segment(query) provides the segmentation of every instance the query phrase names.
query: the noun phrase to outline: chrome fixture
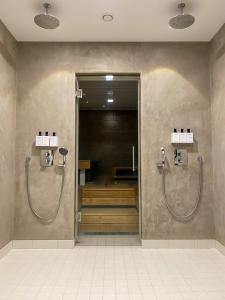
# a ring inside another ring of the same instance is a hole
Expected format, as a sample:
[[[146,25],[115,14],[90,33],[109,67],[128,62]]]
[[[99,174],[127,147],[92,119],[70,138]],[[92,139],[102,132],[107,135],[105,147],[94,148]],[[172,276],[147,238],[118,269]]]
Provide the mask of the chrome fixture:
[[[178,4],[178,8],[180,11],[180,13],[174,17],[173,17],[169,20],[169,24],[171,28],[176,29],[184,29],[190,27],[195,22],[195,18],[191,15],[190,14],[186,14],[184,13],[185,3],[182,2]]]
[[[135,172],[135,147],[133,144],[132,149],[132,171]]]
[[[164,147],[161,147],[160,150],[160,160],[157,164],[157,167],[160,168],[165,168],[166,160],[165,151]]]
[[[62,167],[62,178],[60,192],[56,208],[54,212],[50,214],[50,213],[45,216],[40,215],[35,209],[34,210],[33,203],[31,198],[30,185],[30,166],[31,158],[29,155],[26,159],[26,165],[25,163],[26,171],[26,188],[29,206],[34,216],[39,220],[44,223],[51,223],[54,221],[58,214],[62,201],[62,197],[64,186],[65,177],[66,157],[67,153],[68,155],[68,150],[65,148],[60,148],[59,151],[60,153],[63,157],[63,164],[59,165],[58,166],[58,167]],[[43,155],[43,157],[46,161],[47,164],[48,162],[47,156]],[[44,150],[42,151],[45,151],[45,155],[48,152]],[[48,154],[51,155],[51,152]]]
[[[41,167],[51,167],[53,165],[54,159],[54,154],[53,150],[41,150],[40,153],[41,153],[40,156],[40,163]]]
[[[59,151],[59,152],[63,157],[63,164],[62,165],[58,165],[61,166],[65,167],[66,163],[66,157],[68,153],[68,149],[64,148],[60,148]]]
[[[177,221],[182,222],[187,222],[191,220],[194,216],[199,206],[201,199],[202,194],[203,176],[203,160],[201,156],[200,155],[197,159],[199,172],[198,170],[198,189],[197,198],[193,208],[188,212],[184,214],[179,214],[173,209],[169,203],[169,202],[166,190],[166,175],[170,174],[165,165],[166,158],[164,155],[165,159],[162,158],[162,162],[161,163],[157,163],[157,167],[161,170],[162,178],[162,190],[164,202],[164,204],[169,212]],[[184,157],[188,155],[185,151],[181,153],[180,150],[177,150],[177,154],[174,160],[176,165],[180,166],[184,166],[187,162],[187,158]],[[179,159],[179,161],[177,165],[176,163]],[[165,156],[165,151],[164,154]]]
[[[51,7],[52,6],[48,3],[44,3],[43,6],[45,10],[45,13],[39,14],[34,17],[34,21],[36,24],[38,26],[45,29],[55,29],[60,25],[60,21],[55,17],[49,14],[49,10]]]
[[[188,163],[188,153],[186,149],[175,149],[174,154],[174,164],[177,166],[186,166]]]

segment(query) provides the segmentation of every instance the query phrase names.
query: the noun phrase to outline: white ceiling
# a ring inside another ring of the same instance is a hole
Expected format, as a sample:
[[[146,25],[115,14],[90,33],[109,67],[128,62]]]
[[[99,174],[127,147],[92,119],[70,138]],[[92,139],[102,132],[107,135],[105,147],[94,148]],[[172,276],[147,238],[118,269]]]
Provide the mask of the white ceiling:
[[[42,12],[42,8],[43,0],[0,0],[0,18],[8,28],[18,41],[122,41],[209,41],[221,27],[225,21],[225,0],[186,0],[187,7],[186,12],[193,14],[196,19],[195,24],[188,29],[179,31],[169,28],[168,23],[169,18],[173,16],[177,13],[177,4],[181,0],[48,0],[54,7],[50,12],[58,17],[61,22],[60,28],[50,31],[39,28],[34,24],[33,19],[35,15]],[[102,15],[107,12],[112,13],[115,19],[111,22],[103,22]]]

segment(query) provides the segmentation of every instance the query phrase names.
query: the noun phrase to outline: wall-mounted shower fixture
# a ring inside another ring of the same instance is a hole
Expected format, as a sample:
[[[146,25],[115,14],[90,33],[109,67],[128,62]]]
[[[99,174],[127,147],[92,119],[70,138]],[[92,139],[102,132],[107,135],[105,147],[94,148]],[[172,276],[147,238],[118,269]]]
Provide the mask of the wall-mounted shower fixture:
[[[27,156],[25,165],[26,169],[26,188],[29,206],[34,216],[39,220],[44,223],[50,223],[54,221],[58,214],[61,205],[64,186],[65,175],[66,159],[66,155],[68,154],[68,150],[65,148],[60,148],[59,153],[64,156],[63,157],[63,163],[62,165],[58,165],[58,167],[63,167],[62,170],[62,178],[60,192],[57,204],[55,211],[44,216],[41,215],[34,209],[33,204],[31,197],[30,186],[30,167],[31,157]],[[53,161],[51,163],[51,155],[53,155],[53,150],[41,150],[43,157],[43,162],[44,164],[48,164],[50,165]],[[44,165],[45,167],[49,165]]]
[[[54,154],[53,150],[41,150],[40,153],[40,163],[41,167],[49,167],[53,166],[54,158]]]
[[[45,13],[39,14],[34,17],[34,21],[36,25],[42,28],[47,29],[55,29],[60,25],[60,21],[55,17],[49,14],[49,10],[51,7],[52,6],[48,3],[44,3],[43,6],[45,10]]]
[[[165,151],[164,147],[161,147],[160,150],[160,160],[161,161],[157,162],[157,166],[160,170],[160,168],[165,168],[166,162],[166,158]]]
[[[62,147],[62,148],[59,149],[59,153],[63,156],[63,160],[62,164],[57,165],[60,167],[65,167],[66,165],[66,157],[68,153],[68,149]]]
[[[179,11],[180,9],[180,13],[174,17],[173,17],[169,20],[169,24],[171,28],[176,29],[185,29],[191,26],[195,22],[195,18],[191,15],[190,14],[186,14],[184,13],[185,3],[179,3],[178,6]]]
[[[187,166],[188,162],[188,153],[186,149],[175,149],[174,152],[174,164],[177,166]]]
[[[193,208],[188,212],[184,214],[178,214],[171,206],[169,202],[166,190],[166,174],[170,176],[170,172],[166,172],[170,169],[166,168],[165,162],[167,161],[165,154],[165,152],[163,148],[160,149],[161,160],[157,165],[158,169],[161,170],[162,178],[162,191],[163,195],[164,203],[169,212],[177,221],[182,222],[186,222],[192,219],[195,214],[199,206],[202,194],[203,166],[203,160],[201,156],[200,155],[197,159],[198,165],[198,189],[197,198]],[[188,155],[187,150],[180,149],[176,149],[174,153],[174,161],[175,165],[182,166],[184,166],[188,164]]]

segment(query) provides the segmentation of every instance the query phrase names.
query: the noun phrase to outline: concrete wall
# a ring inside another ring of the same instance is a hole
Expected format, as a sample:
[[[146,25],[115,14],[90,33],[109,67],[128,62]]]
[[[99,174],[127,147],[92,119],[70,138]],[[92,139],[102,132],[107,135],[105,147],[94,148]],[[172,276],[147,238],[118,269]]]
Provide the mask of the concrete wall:
[[[224,165],[225,149],[225,79],[225,25],[222,28],[214,38],[211,44],[211,55],[210,59],[211,67],[211,90],[212,112],[212,151],[213,173],[213,186],[215,226],[216,238],[218,240],[225,245],[225,200],[224,193],[225,171]]]
[[[210,122],[209,59],[209,45],[204,43],[149,43],[145,44],[137,43],[114,44],[94,43],[19,43],[19,72],[18,76],[19,93],[17,115],[17,190],[14,239],[72,239],[74,222],[74,161],[75,153],[74,149],[75,121],[74,96],[74,83],[75,73],[90,72],[130,72],[141,73],[141,103],[140,107],[141,125],[141,135],[142,217],[143,239],[175,239],[214,238],[214,227],[212,211],[211,143]],[[34,218],[28,206],[25,188],[25,178],[24,165],[26,155],[32,154],[31,171],[31,179],[32,195],[36,209],[43,213],[48,211],[56,205],[56,197],[59,192],[60,173],[54,168],[45,172],[40,170],[38,152],[32,147],[36,133],[41,130],[56,131],[60,138],[60,144],[69,148],[67,176],[63,201],[58,217],[53,224],[43,225]],[[165,147],[171,167],[170,174],[167,178],[167,187],[171,203],[179,212],[183,212],[182,207],[188,210],[192,207],[197,196],[197,155],[202,154],[204,161],[204,180],[203,195],[199,211],[193,220],[183,224],[176,221],[171,217],[162,203],[161,178],[156,166],[161,145]],[[173,127],[180,128],[191,128],[195,135],[195,144],[189,148],[189,163],[188,170],[173,167],[173,155],[174,147],[170,145],[170,135]]]
[[[1,138],[0,147],[0,210],[1,214],[0,221],[0,249],[12,239],[14,214],[15,181],[15,142],[16,120],[16,98],[17,94],[16,79],[16,65],[17,47],[16,42],[0,20],[0,134]]]

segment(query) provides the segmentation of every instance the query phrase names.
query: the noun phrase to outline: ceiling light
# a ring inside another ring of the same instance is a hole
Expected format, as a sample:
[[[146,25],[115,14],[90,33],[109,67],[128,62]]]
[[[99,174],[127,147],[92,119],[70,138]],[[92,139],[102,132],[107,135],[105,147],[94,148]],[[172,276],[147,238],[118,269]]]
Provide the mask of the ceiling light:
[[[114,99],[107,99],[108,104],[109,103],[113,103],[114,101]]]
[[[113,75],[106,75],[105,77],[106,81],[112,81],[114,77]]]
[[[114,18],[112,14],[107,13],[103,15],[102,18],[105,22],[111,22]]]

